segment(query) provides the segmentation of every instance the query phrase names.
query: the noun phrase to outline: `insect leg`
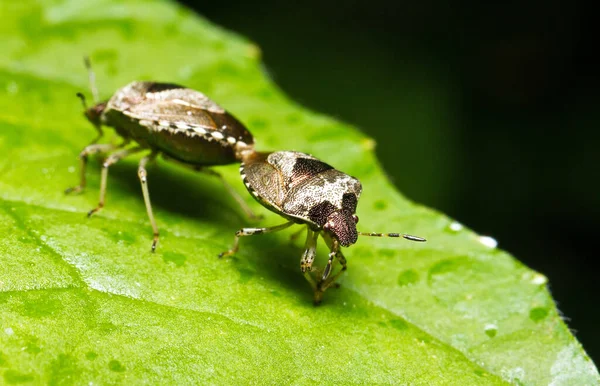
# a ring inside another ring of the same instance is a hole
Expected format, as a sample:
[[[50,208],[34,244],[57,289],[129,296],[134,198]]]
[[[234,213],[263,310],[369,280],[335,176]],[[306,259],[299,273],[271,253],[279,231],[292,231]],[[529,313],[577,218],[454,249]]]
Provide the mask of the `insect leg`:
[[[338,253],[333,251],[329,253],[328,258],[329,256],[328,261],[321,278],[320,283],[324,283],[328,278],[330,274],[333,267],[334,259]]]
[[[123,158],[127,156],[139,152],[145,149],[141,147],[134,147],[136,148],[127,149],[115,152],[107,157],[104,162],[101,177],[100,197],[98,206],[88,212],[88,217],[89,217],[104,207],[108,173],[108,168],[113,164],[117,162]]]
[[[327,287],[331,285],[337,278],[341,273],[347,269],[347,261],[343,255],[342,251],[338,249],[338,250],[334,252],[332,251],[329,255],[328,263],[322,275],[321,282],[324,283],[329,279],[330,284]],[[342,266],[340,270],[332,277],[330,277],[333,267],[334,261],[334,257],[339,261]]]
[[[239,247],[239,238],[243,236],[248,236],[276,232],[287,228],[295,224],[291,221],[280,225],[266,228],[243,228],[239,230],[235,233],[235,237],[233,247],[229,250],[225,252],[220,253],[219,257],[229,256],[234,254],[238,251]]]
[[[347,262],[341,251],[342,250],[338,250],[335,255],[335,256],[342,266],[340,270],[336,274],[325,279],[323,275],[322,281],[319,287],[324,291],[333,285],[339,287],[339,284],[335,283],[337,279],[347,268]]]
[[[325,236],[324,238],[331,251],[329,254],[328,262],[319,281],[316,285],[314,299],[314,303],[318,304],[321,302],[323,294],[328,288],[335,284],[337,279],[347,268],[347,262],[340,249],[338,243]],[[331,276],[331,273],[336,260],[339,261],[342,267],[335,275]]]
[[[147,178],[147,173],[146,168],[147,163],[153,161],[159,153],[157,152],[153,152],[150,154],[142,158],[139,163],[138,171],[138,175],[141,183],[142,191],[148,216],[153,230],[153,240],[151,248],[152,252],[154,252],[159,238],[159,233],[153,213],[148,189]]]
[[[228,192],[232,197],[239,205],[249,218],[254,221],[258,221],[264,217],[261,215],[256,215],[248,205],[245,201],[231,185],[223,178],[221,174],[211,169],[196,167],[195,170],[201,172],[217,177],[222,183]]]
[[[104,153],[109,151],[114,150],[122,146],[123,145],[105,144],[92,144],[87,146],[83,149],[79,155],[80,163],[80,185],[68,188],[65,190],[65,194],[82,191],[86,185],[86,173],[88,156],[92,154],[99,153]]]
[[[301,259],[300,265],[301,271],[306,279],[316,293],[318,285],[310,273],[312,269],[312,265],[314,260],[316,256],[316,251],[317,241],[319,233],[313,231],[307,226],[306,228],[307,232],[307,236],[305,246],[305,250]],[[296,236],[300,233],[295,233]]]
[[[301,259],[300,266],[302,273],[308,272],[312,270],[312,265],[316,255],[316,247],[317,243],[318,233],[313,231],[307,226],[307,236],[305,246],[305,250]]]
[[[101,125],[94,125],[98,133],[97,137],[89,144],[94,144],[103,137],[104,133],[102,129]]]
[[[228,184],[221,174],[211,169],[205,168],[201,166],[196,165],[192,165],[176,160],[162,153],[163,158],[170,161],[174,162],[198,172],[202,172],[209,175],[219,178],[228,192],[240,206],[242,209],[251,220],[258,221],[264,217],[261,215],[256,215],[237,192],[230,184]]]

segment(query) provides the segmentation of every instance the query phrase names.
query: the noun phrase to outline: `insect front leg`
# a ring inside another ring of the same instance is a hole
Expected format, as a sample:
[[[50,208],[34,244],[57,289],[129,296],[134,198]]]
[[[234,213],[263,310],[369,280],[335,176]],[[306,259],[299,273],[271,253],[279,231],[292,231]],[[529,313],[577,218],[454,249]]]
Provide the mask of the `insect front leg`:
[[[335,283],[337,279],[347,268],[347,262],[340,249],[334,253],[330,253],[330,259],[321,279],[320,287],[324,290],[323,291],[333,285],[339,286],[339,284]],[[334,275],[330,277],[330,274],[333,269],[334,262],[332,261],[332,257],[335,257],[340,262],[341,266],[340,270]]]
[[[311,275],[310,272],[312,269],[312,265],[316,256],[316,249],[318,236],[318,232],[313,231],[307,226],[306,228],[307,232],[307,236],[305,245],[305,249],[301,259],[300,266],[301,271],[306,279],[312,287],[313,291],[317,292],[317,283]],[[297,231],[295,234],[296,235],[300,234]]]
[[[98,206],[88,212],[88,217],[89,217],[104,207],[108,173],[108,169],[109,167],[125,157],[143,150],[145,149],[141,147],[134,147],[136,148],[122,150],[114,153],[107,157],[103,163],[103,167],[101,177],[100,197]]]
[[[86,173],[88,157],[89,155],[99,153],[105,153],[119,148],[125,145],[123,144],[119,145],[109,144],[92,144],[87,146],[83,149],[79,155],[80,163],[80,182],[78,186],[70,187],[65,190],[65,194],[76,192],[81,192],[85,188],[86,184]]]
[[[153,231],[153,240],[151,248],[152,252],[154,252],[159,238],[159,233],[153,213],[148,189],[147,178],[147,174],[146,167],[147,163],[153,161],[159,153],[157,152],[152,152],[150,155],[143,157],[140,161],[138,169],[138,174],[140,181],[143,195],[147,212]]]
[[[97,137],[93,139],[91,143],[89,144],[95,144],[103,137],[104,133],[101,125],[97,124],[99,125],[94,125],[95,128],[98,133]]]
[[[336,280],[347,268],[347,261],[339,247],[339,243],[335,240],[331,240],[331,238],[325,237],[324,238],[330,249],[328,261],[321,278],[316,285],[314,299],[314,304],[319,304],[325,291],[333,285],[336,285]],[[331,276],[331,273],[336,260],[340,262],[341,268],[335,275]]]
[[[307,236],[305,246],[305,250],[301,259],[300,268],[302,273],[309,272],[312,270],[312,265],[314,260],[316,256],[316,249],[318,236],[318,232],[313,232],[307,225]]]
[[[243,228],[239,230],[235,233],[235,237],[233,247],[229,250],[225,252],[220,253],[219,257],[229,256],[234,254],[238,251],[239,247],[239,241],[240,237],[245,236],[250,236],[254,235],[270,233],[279,231],[287,228],[295,224],[291,221],[280,225],[272,227],[264,228]]]

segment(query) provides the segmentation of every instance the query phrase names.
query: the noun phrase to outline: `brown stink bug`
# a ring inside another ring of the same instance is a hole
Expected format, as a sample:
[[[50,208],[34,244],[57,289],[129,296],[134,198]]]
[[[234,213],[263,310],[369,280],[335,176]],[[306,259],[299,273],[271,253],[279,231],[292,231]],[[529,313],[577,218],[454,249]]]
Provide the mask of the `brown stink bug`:
[[[148,152],[139,163],[138,172],[147,211],[154,233],[152,251],[156,249],[159,233],[153,214],[148,188],[146,165],[160,155],[197,171],[201,171],[220,178],[229,192],[251,218],[255,216],[243,200],[225,181],[217,172],[205,168],[206,166],[223,165],[240,162],[244,153],[253,153],[254,143],[253,137],[243,124],[202,93],[176,84],[134,81],[120,89],[106,102],[98,102],[93,73],[89,62],[86,58],[92,92],[95,100],[95,105],[88,108],[83,94],[78,94],[84,106],[84,114],[98,131],[98,137],[80,152],[81,172],[79,185],[66,190],[66,193],[82,191],[86,184],[85,175],[88,155],[96,153],[110,153],[103,163],[101,178],[100,197],[98,206],[88,212],[88,217],[104,207],[108,172],[109,167],[125,157],[141,152]],[[122,139],[121,144],[99,144],[95,143],[103,136],[102,126],[112,127]],[[136,144],[132,147],[128,147],[132,142]]]
[[[315,303],[319,303],[325,290],[331,286],[348,265],[340,247],[347,247],[355,243],[359,236],[400,237],[413,241],[424,242],[424,238],[398,233],[365,233],[357,231],[358,218],[355,212],[362,189],[361,183],[356,179],[307,154],[291,151],[281,151],[270,153],[245,153],[240,169],[242,180],[249,191],[257,201],[267,208],[287,219],[287,223],[267,228],[244,228],[237,231],[232,249],[226,252],[221,253],[220,257],[234,254],[238,251],[240,237],[279,231],[296,224],[306,224],[307,235],[305,248],[299,267],[313,288]],[[321,275],[315,281],[310,273],[316,253],[318,235],[322,236],[330,250],[328,261]],[[335,275],[331,275],[333,265],[336,260],[341,264],[341,268]]]

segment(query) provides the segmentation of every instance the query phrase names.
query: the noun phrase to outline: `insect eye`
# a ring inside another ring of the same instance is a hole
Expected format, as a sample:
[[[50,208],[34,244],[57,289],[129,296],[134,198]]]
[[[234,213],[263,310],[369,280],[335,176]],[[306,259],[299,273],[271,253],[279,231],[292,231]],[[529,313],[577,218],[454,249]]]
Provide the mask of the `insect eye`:
[[[356,224],[357,223],[359,222],[359,219],[357,215],[353,214],[352,216]]]

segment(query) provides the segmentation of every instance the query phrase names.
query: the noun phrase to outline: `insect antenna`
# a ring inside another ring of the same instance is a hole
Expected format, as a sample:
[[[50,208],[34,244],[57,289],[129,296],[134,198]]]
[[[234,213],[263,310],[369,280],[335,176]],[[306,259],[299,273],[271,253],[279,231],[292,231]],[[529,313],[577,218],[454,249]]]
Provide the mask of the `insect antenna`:
[[[90,89],[92,93],[94,104],[98,104],[100,102],[99,99],[98,92],[95,79],[95,74],[92,68],[91,63],[91,62],[88,56],[84,56],[84,63],[86,68],[88,72],[88,77],[89,81]]]
[[[77,92],[76,95],[81,101],[85,112],[85,110],[88,110],[88,108],[86,100],[85,95],[80,92]]]
[[[365,232],[358,232],[358,234],[362,236],[379,237],[385,237],[400,238],[400,237],[411,241],[420,242],[426,242],[426,239],[421,237],[406,234],[396,233],[379,233],[373,232],[369,233]]]

